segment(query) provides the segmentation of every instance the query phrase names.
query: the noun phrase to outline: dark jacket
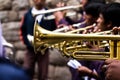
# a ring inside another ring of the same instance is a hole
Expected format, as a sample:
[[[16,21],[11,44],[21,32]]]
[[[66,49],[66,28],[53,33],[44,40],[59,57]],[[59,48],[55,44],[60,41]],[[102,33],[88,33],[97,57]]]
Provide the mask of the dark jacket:
[[[34,26],[35,18],[35,16],[34,18],[31,12],[32,9],[30,9],[24,16],[22,23],[21,30],[21,36],[24,43],[27,47],[27,48],[31,50],[32,48],[33,50],[33,47],[29,41],[28,42],[27,36],[28,34],[33,35]],[[46,14],[42,17],[41,23],[40,21],[39,25],[45,29],[50,30],[51,31],[56,29],[56,24],[54,19],[47,19],[47,17],[48,17],[52,14],[50,13]]]

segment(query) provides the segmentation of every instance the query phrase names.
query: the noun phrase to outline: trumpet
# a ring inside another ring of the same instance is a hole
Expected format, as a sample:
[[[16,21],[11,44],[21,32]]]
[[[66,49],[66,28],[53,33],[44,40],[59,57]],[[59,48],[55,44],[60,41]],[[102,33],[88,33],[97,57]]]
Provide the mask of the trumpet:
[[[94,25],[86,26],[85,28],[81,28],[67,32],[68,33],[77,33],[81,31],[82,31],[93,28],[96,26],[96,23],[92,24]]]
[[[54,32],[65,32],[69,30],[70,30],[69,26],[64,26],[61,28],[59,28],[53,31]],[[78,27],[86,22],[82,22],[80,23],[79,23],[71,25],[73,28],[80,28]]]
[[[119,55],[120,47],[120,35],[105,35],[89,34],[77,34],[61,33],[55,33],[51,31],[46,30],[39,26],[40,25],[36,22],[35,21],[34,30],[34,38],[33,43],[34,49],[36,53],[38,52],[42,52],[44,56],[44,53],[43,52],[48,48],[55,44],[60,44],[58,43],[62,44],[58,47],[61,47],[59,48],[63,53],[62,55],[66,56],[66,57],[78,59],[83,60],[83,59],[90,60],[104,60],[109,58],[120,59],[120,53]],[[80,41],[78,40],[86,42],[87,41],[94,41],[101,40],[99,41],[106,40],[109,42],[110,51],[108,52],[91,51],[89,48],[83,47],[81,46],[83,45],[79,45],[79,44],[72,47],[68,47],[67,43],[68,44],[71,44],[72,41]]]
[[[52,13],[58,11],[66,10],[71,9],[81,8],[82,6],[83,5],[79,5],[75,6],[67,6],[58,8],[46,10],[44,11],[35,13],[33,16],[35,16],[43,14]]]
[[[112,30],[108,30],[108,31],[97,32],[93,34],[100,34],[98,35],[105,34],[111,34],[112,32]]]

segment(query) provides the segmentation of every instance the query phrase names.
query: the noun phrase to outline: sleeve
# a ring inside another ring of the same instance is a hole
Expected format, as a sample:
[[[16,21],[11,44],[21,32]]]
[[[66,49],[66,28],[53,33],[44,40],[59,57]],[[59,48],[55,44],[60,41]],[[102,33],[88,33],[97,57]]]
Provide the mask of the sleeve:
[[[26,46],[28,42],[26,41],[28,41],[27,38],[27,30],[26,26],[27,28],[26,21],[26,15],[24,16],[23,17],[21,21],[20,32],[20,39]]]
[[[61,19],[58,24],[63,24],[68,25],[69,24],[65,19]]]
[[[4,55],[3,54],[3,50],[2,39],[2,26],[0,21],[0,56]]]

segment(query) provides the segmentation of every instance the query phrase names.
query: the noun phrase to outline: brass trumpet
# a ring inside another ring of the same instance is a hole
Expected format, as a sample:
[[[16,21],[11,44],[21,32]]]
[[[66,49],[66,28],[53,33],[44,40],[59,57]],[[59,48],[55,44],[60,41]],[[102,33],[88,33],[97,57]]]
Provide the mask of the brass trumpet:
[[[77,33],[81,31],[88,30],[86,29],[94,28],[96,25],[96,23],[92,24],[94,25],[86,26],[85,28],[81,28],[67,32],[68,33]]]
[[[39,12],[33,15],[34,16],[36,16],[42,14],[52,13],[58,11],[66,10],[71,9],[81,8],[82,6],[83,5],[78,5],[76,6],[67,6],[58,8],[46,10],[41,12]]]
[[[36,53],[40,51],[40,52],[44,52],[47,48],[52,46],[53,45],[61,43],[59,44],[61,44],[59,49],[62,51],[64,56],[73,58],[78,59],[95,60],[102,60],[110,58],[120,59],[120,53],[119,55],[120,47],[120,36],[118,35],[105,35],[89,34],[77,34],[61,33],[55,33],[51,31],[46,30],[39,26],[40,25],[36,22],[35,21],[34,30],[34,39],[33,41],[34,49]],[[78,44],[78,45],[72,47],[68,47],[67,43],[68,44],[71,44],[72,41],[78,41],[80,40],[84,42],[89,41],[96,41],[101,40],[99,41],[106,40],[109,42],[110,51],[109,52],[105,52],[91,51],[90,49]]]
[[[61,28],[59,28],[53,31],[54,32],[65,32],[70,30],[69,26],[64,26]],[[86,22],[80,22],[82,23],[77,23],[72,25],[73,28],[77,28],[81,25],[85,23]]]

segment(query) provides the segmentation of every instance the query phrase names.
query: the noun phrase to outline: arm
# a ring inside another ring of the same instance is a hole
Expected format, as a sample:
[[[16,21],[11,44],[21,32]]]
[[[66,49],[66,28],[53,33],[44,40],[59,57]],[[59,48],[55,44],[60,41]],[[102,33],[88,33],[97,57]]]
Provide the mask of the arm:
[[[26,26],[27,28],[26,21],[26,17],[24,16],[21,21],[20,34],[20,38],[22,42],[26,45],[28,44],[27,34],[27,30]]]
[[[90,69],[84,66],[82,66],[78,67],[78,69],[79,73],[83,75],[83,76],[87,76],[97,79],[99,79],[99,77],[97,73],[98,72],[93,71]]]
[[[54,14],[57,26],[58,25],[63,24],[68,25],[68,23],[65,18],[66,11],[58,11],[54,12]],[[65,4],[60,2],[55,6],[58,7],[63,7],[64,5]],[[59,28],[59,27],[58,26],[58,28]]]

